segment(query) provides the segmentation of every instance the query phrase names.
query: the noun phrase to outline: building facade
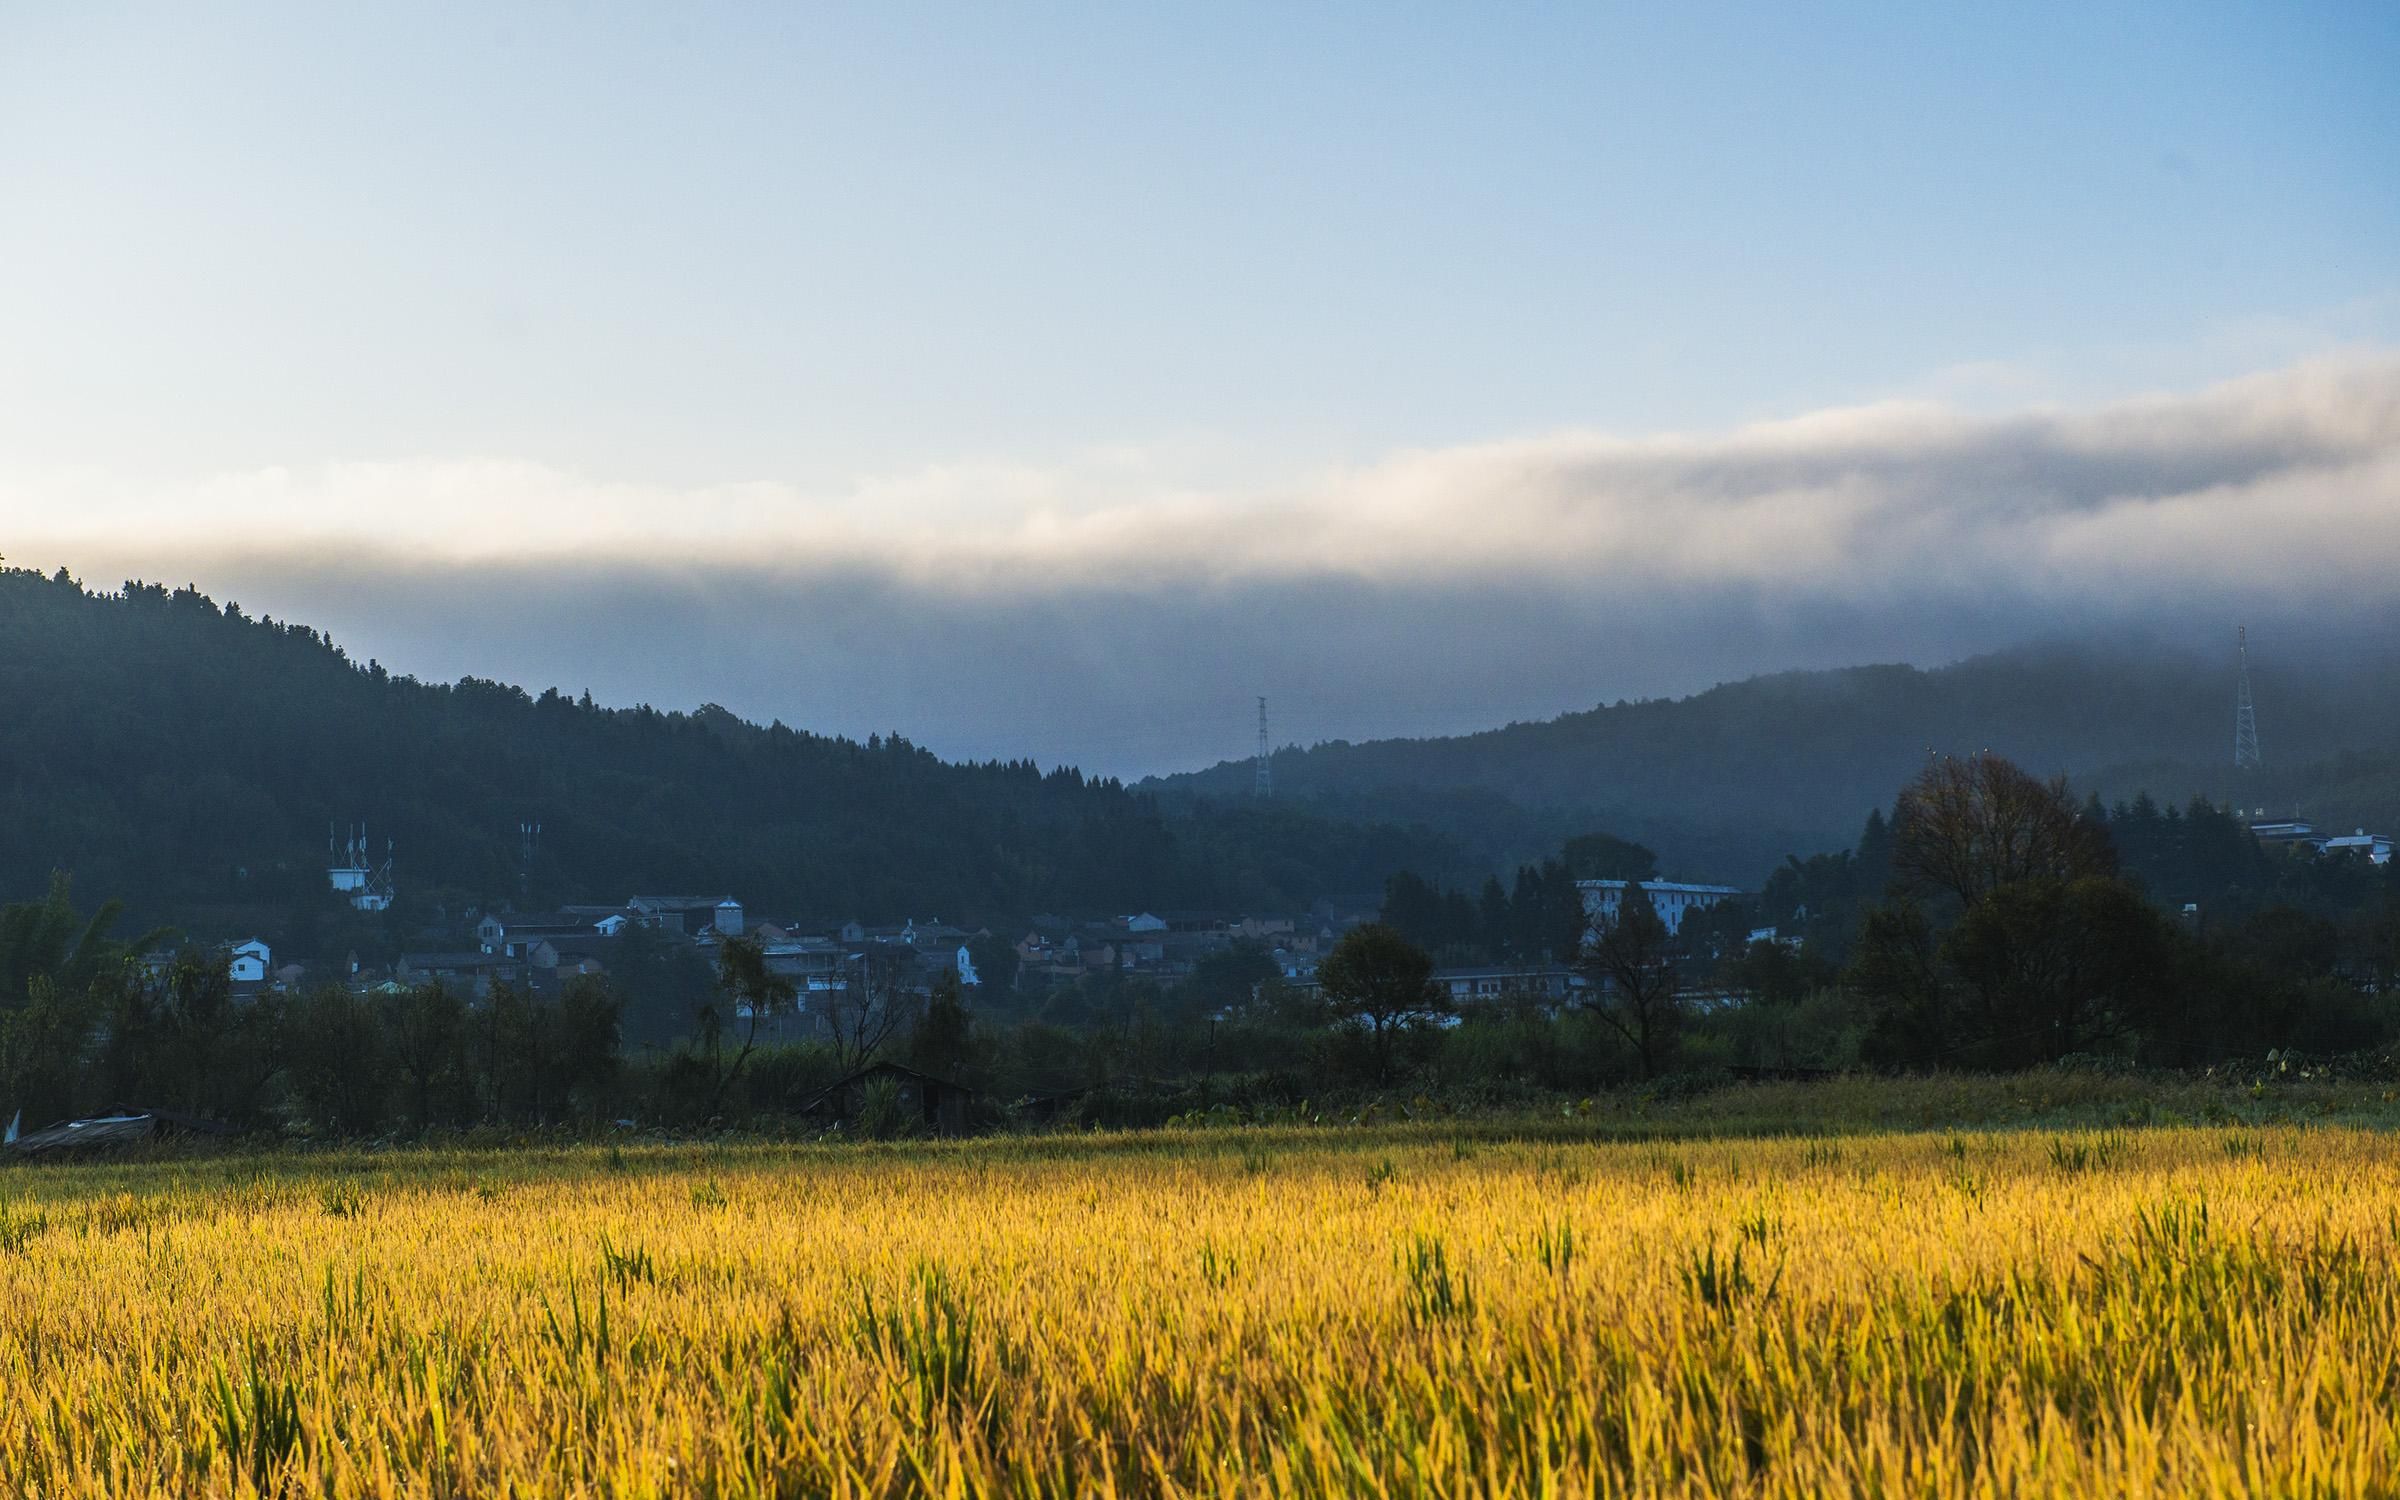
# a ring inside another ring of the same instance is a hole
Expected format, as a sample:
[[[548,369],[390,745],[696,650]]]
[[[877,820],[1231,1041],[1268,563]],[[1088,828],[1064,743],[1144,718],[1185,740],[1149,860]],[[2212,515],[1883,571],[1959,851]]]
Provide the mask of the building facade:
[[[1735,886],[1661,881],[1583,880],[1577,882],[1587,919],[1595,929],[1614,924],[1631,885],[1638,885],[1646,893],[1669,934],[1677,933],[1687,914],[1747,894]]]

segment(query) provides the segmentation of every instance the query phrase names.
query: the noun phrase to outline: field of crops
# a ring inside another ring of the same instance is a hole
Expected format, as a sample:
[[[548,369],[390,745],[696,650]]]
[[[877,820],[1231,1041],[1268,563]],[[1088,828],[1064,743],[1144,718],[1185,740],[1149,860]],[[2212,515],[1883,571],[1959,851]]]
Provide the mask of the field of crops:
[[[2400,1172],[2392,1138],[2366,1129],[2273,1126],[1867,1136],[1669,1144],[1480,1139],[1439,1129],[1236,1131],[883,1148],[677,1147],[247,1159],[0,1171],[0,1483],[25,1496],[254,1495],[1538,1494],[1987,1495],[2391,1494],[2400,1474]]]

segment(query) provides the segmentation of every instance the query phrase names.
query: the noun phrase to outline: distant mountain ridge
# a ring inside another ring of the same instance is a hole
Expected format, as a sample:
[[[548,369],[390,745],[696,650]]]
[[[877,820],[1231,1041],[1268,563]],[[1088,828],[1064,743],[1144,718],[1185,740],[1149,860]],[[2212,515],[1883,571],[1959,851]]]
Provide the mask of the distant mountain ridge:
[[[914,916],[999,925],[1042,911],[1104,915],[1167,907],[1297,911],[1319,896],[1372,892],[1400,868],[1461,886],[1555,854],[1568,836],[1607,831],[1656,849],[1666,876],[1755,884],[1786,855],[1842,846],[1932,751],[1994,750],[2108,796],[2231,794],[2231,663],[2145,648],[2104,654],[2039,647],[1928,670],[1890,665],[1753,678],[1679,700],[1624,703],[1455,738],[1330,744],[1274,755],[1275,796],[1256,799],[1248,761],[1129,786],[1024,762],[946,763],[898,735],[857,742],[746,722],[721,709],[618,708],[478,679],[430,684],[356,662],[314,629],[254,619],[195,592],[139,584],[96,593],[68,578],[0,567],[0,901],[36,896],[54,868],[73,872],[84,900],[124,899],[136,920],[375,951],[476,904],[544,905],[680,890],[736,893],[762,915],[816,922]],[[2385,650],[2258,671],[2266,772],[2241,785],[2241,799],[2337,825],[2400,829],[2400,654]],[[400,900],[386,919],[358,920],[326,887],[327,826],[358,821],[395,842]],[[517,829],[530,820],[543,830],[530,862]]]
[[[761,915],[818,922],[933,917],[973,924],[1040,912],[1113,913],[1174,906],[1298,910],[1323,891],[1373,889],[1390,869],[1444,857],[1426,834],[1331,821],[1294,804],[1208,808],[1173,818],[1118,782],[1022,761],[948,764],[897,735],[860,742],[745,722],[717,707],[681,712],[619,707],[477,679],[431,684],[356,662],[312,628],[250,618],[195,591],[129,583],[120,593],[91,592],[68,577],[0,567],[0,902],[37,896],[54,869],[73,873],[83,900],[123,899],[136,917],[220,936],[262,929],[335,954],[351,940],[371,951],[478,904],[538,907],[651,892],[734,892]],[[327,887],[328,825],[364,821],[374,856],[393,840],[399,898],[388,919],[359,920]],[[530,861],[519,828],[541,825]]]
[[[2050,643],[1927,669],[1895,664],[1758,676],[1679,699],[1626,702],[1458,737],[1330,743],[1273,755],[1276,794],[1339,816],[1407,818],[1461,841],[1467,866],[1518,862],[1588,827],[1649,843],[1671,874],[1752,884],[1786,854],[1842,847],[1930,754],[1997,753],[2111,799],[2143,790],[2178,800],[2197,794],[2280,807],[2314,801],[2319,818],[2390,817],[2400,802],[2400,650],[2256,670],[2266,769],[2238,783],[2231,762],[2235,681],[2230,650],[2221,660],[2150,645],[2093,651]],[[1238,796],[1254,774],[1249,762],[1227,762],[1203,771],[1145,782],[1166,804]]]

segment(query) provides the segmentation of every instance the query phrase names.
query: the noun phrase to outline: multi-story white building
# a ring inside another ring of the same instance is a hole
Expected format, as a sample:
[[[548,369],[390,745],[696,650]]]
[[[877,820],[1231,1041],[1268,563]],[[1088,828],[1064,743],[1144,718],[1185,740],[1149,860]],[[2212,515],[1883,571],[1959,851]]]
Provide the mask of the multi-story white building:
[[[1747,893],[1733,886],[1659,881],[1637,882],[1648,897],[1669,934],[1677,933],[1686,914]],[[1614,923],[1630,883],[1623,880],[1583,880],[1577,882],[1587,918],[1596,929]]]

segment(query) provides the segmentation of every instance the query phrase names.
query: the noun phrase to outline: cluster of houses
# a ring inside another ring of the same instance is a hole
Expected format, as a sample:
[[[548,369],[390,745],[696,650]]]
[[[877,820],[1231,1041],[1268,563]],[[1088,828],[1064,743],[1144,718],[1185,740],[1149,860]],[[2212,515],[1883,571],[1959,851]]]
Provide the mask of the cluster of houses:
[[[2389,836],[2369,833],[2361,827],[2349,835],[2319,834],[2310,822],[2298,820],[2252,822],[2249,830],[2262,846],[2272,849],[2303,850],[2320,855],[2357,858],[2377,867],[2389,865],[2393,854],[2393,839]]]
[[[1380,902],[1375,896],[1322,899],[1304,916],[1260,916],[1188,911],[1142,912],[1106,921],[1077,922],[1047,914],[1034,917],[1013,945],[1023,974],[1056,981],[1103,973],[1139,974],[1168,980],[1187,976],[1206,955],[1240,943],[1268,950],[1286,980],[1304,980],[1313,975],[1318,959],[1350,928],[1376,918]]]
[[[1191,911],[1141,912],[1102,921],[1037,915],[1015,936],[920,919],[878,926],[852,921],[833,931],[804,932],[797,925],[754,919],[734,896],[636,896],[621,904],[571,905],[547,911],[477,913],[471,947],[403,952],[387,971],[361,965],[355,954],[331,977],[296,964],[276,965],[270,945],[255,937],[232,945],[227,956],[237,992],[296,991],[330,981],[368,994],[442,983],[477,998],[503,982],[548,995],[580,976],[605,974],[621,938],[636,928],[709,955],[729,937],[757,943],[770,972],[792,983],[804,1018],[863,985],[894,993],[925,993],[946,970],[970,996],[986,987],[975,954],[990,958],[995,940],[1009,943],[1021,977],[1052,984],[1101,975],[1143,976],[1167,984],[1189,976],[1208,955],[1240,945],[1265,951],[1286,983],[1313,986],[1319,962],[1346,931],[1378,915],[1379,897],[1323,898],[1305,914],[1264,916]],[[1459,1005],[1518,995],[1560,1001],[1583,981],[1566,966],[1493,965],[1439,969],[1435,979]],[[1742,894],[1736,887],[1653,882],[1644,887],[1670,931],[1690,912]],[[1612,918],[1627,889],[1624,881],[1585,881],[1584,904],[1597,922]]]
[[[729,896],[643,896],[618,905],[572,905],[541,912],[491,912],[477,916],[473,947],[403,952],[387,972],[363,967],[353,955],[335,980],[362,991],[416,987],[438,981],[478,996],[505,982],[548,994],[578,976],[604,974],[618,939],[636,927],[709,954],[729,936],[756,941],[771,972],[792,982],[801,996],[845,989],[870,969],[905,989],[926,990],[945,968],[969,991],[985,986],[974,954],[996,938],[1014,948],[1023,975],[1057,983],[1098,974],[1136,974],[1170,980],[1187,975],[1206,952],[1246,942],[1269,949],[1286,978],[1303,981],[1342,932],[1375,916],[1375,897],[1323,901],[1305,918],[1143,912],[1099,922],[1037,916],[1013,940],[986,927],[967,929],[923,918],[882,925],[853,921],[829,932],[752,918],[741,901]],[[227,950],[232,977],[238,990],[297,990],[329,977],[291,963],[278,967],[265,940],[249,937]]]

